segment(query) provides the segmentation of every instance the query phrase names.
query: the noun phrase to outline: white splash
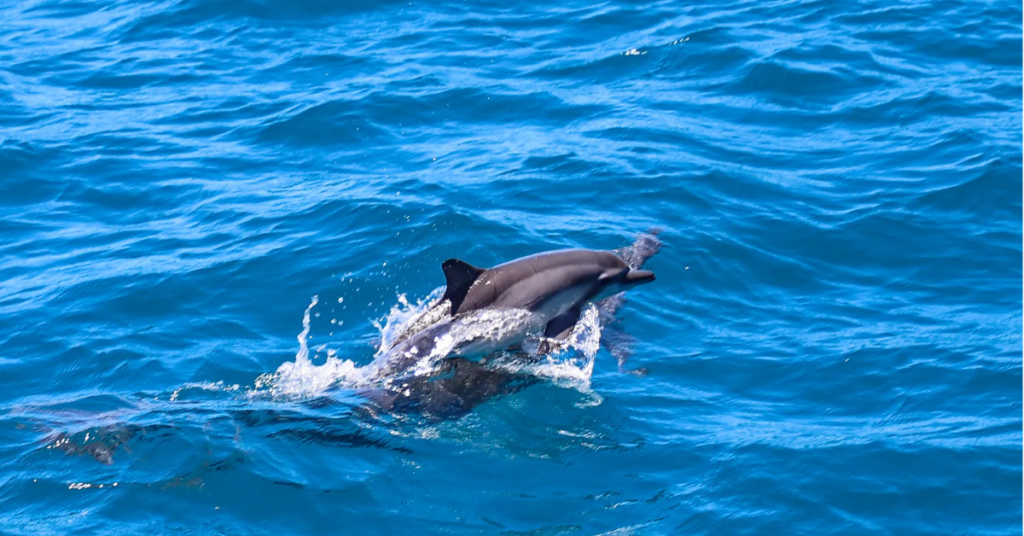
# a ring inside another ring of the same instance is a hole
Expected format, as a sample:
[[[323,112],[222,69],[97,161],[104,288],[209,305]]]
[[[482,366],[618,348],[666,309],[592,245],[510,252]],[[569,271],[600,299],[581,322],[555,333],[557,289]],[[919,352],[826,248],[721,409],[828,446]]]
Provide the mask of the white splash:
[[[332,351],[328,352],[327,361],[322,365],[316,367],[309,358],[308,344],[310,328],[310,313],[318,302],[317,296],[313,296],[310,304],[305,310],[302,323],[303,329],[297,337],[299,345],[294,362],[284,362],[275,373],[262,375],[256,380],[251,394],[255,395],[268,394],[274,398],[285,397],[303,397],[314,396],[327,390],[340,381],[347,380],[358,383],[359,375],[357,366],[350,360],[339,360]]]
[[[372,377],[386,384],[402,381],[409,376],[430,374],[444,358],[454,354],[465,356],[483,356],[505,349],[541,327],[536,324],[537,317],[527,310],[493,310],[485,309],[462,314],[452,319],[446,317],[386,351],[380,352],[370,367]]]
[[[504,348],[501,343],[523,331],[535,332],[544,329],[527,310],[480,310],[451,319],[446,306],[440,302],[442,289],[438,289],[413,304],[404,295],[399,295],[397,304],[393,306],[383,324],[374,322],[380,333],[380,342],[373,361],[365,366],[357,366],[353,360],[338,358],[335,350],[325,348],[328,357],[323,365],[315,365],[309,358],[310,316],[319,299],[315,295],[303,314],[302,329],[297,338],[299,345],[294,361],[284,362],[274,373],[260,375],[249,396],[281,398],[304,398],[321,394],[330,389],[339,387],[357,389],[391,381],[388,362],[396,357],[394,352],[409,352],[410,348],[399,348],[402,343],[423,330],[450,322],[446,329],[438,329],[438,334],[428,355],[418,356],[414,352],[405,354],[406,358],[413,359],[411,366],[402,368],[402,376],[431,374],[443,358],[456,351],[464,355],[488,353]],[[543,338],[536,335],[528,337],[522,346],[527,354],[526,358],[506,352],[494,361],[494,365],[510,371],[528,373],[551,380],[560,385],[588,391],[601,333],[597,308],[589,303],[566,341],[547,341],[555,350],[538,356]]]
[[[440,301],[444,287],[433,290],[427,297],[420,300],[415,304],[410,304],[405,294],[399,294],[398,303],[391,308],[383,326],[377,320],[372,323],[381,332],[381,342],[374,357],[379,357],[410,336],[449,317],[449,307],[442,305]]]
[[[551,380],[558,385],[588,391],[596,357],[600,348],[601,330],[599,312],[594,303],[588,303],[583,310],[580,318],[567,338],[563,341],[557,341],[540,337],[528,339],[523,348],[537,356],[537,362],[516,365],[515,370]],[[546,354],[536,355],[542,342],[546,342],[553,347]]]

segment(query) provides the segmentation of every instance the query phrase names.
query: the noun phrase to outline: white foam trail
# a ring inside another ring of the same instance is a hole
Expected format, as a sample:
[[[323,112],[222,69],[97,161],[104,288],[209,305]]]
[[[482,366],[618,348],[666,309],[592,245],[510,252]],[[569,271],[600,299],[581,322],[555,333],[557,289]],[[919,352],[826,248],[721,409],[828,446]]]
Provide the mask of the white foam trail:
[[[182,393],[190,390],[213,391],[221,391],[230,392],[237,391],[242,387],[238,384],[226,384],[223,380],[216,382],[189,382],[184,384],[170,394],[169,400],[173,402],[178,401]]]

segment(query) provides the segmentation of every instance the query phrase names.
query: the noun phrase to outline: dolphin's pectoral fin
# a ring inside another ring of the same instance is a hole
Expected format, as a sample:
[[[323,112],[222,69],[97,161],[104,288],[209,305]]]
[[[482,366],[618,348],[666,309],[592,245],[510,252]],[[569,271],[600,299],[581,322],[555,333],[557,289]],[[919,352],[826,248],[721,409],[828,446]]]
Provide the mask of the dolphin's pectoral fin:
[[[458,259],[448,259],[441,265],[446,278],[446,289],[442,300],[448,300],[450,304],[450,311],[453,316],[457,313],[469,290],[472,285],[485,270],[471,265]]]
[[[577,306],[554,318],[547,323],[543,337],[546,339],[553,339],[559,341],[565,340],[571,333],[581,314],[581,307]],[[546,340],[541,342],[537,352],[540,354],[545,354],[553,350],[556,345],[553,341]]]
[[[570,334],[573,328],[578,321],[582,310],[580,306],[576,306],[550,320],[545,328],[544,337],[556,339],[564,339]]]

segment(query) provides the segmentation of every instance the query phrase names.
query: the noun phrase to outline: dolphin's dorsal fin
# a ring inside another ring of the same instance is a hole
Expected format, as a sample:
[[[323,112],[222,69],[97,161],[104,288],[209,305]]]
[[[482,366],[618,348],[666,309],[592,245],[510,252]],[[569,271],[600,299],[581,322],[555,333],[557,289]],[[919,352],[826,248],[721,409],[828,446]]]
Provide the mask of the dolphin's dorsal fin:
[[[448,259],[442,265],[442,270],[444,271],[446,279],[446,289],[443,299],[447,299],[450,303],[450,311],[453,316],[457,314],[471,286],[485,270],[471,265],[459,259]]]

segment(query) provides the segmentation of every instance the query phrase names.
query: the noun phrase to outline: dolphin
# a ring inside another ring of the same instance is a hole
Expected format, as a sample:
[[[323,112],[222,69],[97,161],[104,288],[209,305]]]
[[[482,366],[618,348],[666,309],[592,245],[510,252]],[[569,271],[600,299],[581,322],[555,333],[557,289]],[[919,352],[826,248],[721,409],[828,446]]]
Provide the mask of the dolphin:
[[[448,306],[448,317],[410,336],[393,347],[375,363],[376,378],[394,378],[425,357],[444,358],[447,354],[482,355],[522,342],[529,334],[543,331],[544,337],[558,339],[568,335],[580,317],[582,308],[587,302],[599,300],[656,280],[653,272],[632,267],[612,251],[569,249],[541,253],[515,260],[487,269],[477,267],[458,259],[448,259],[442,265],[447,287],[438,307]],[[451,341],[453,332],[466,340]],[[442,348],[439,342],[453,343],[450,348]],[[435,355],[440,347],[444,355]]]
[[[360,409],[371,414],[378,412],[404,414],[419,414],[430,420],[457,419],[467,414],[476,407],[494,398],[513,394],[540,382],[540,378],[524,372],[518,372],[491,366],[484,360],[477,362],[456,356],[444,360],[428,374],[405,379],[389,387],[364,390],[360,394],[370,401],[370,406]],[[596,301],[602,333],[601,343],[618,361],[620,371],[641,376],[645,369],[625,370],[625,362],[631,355],[632,338],[614,325],[622,320],[618,315],[626,303],[624,292]],[[661,249],[662,244],[658,236],[661,230],[656,228],[640,234],[632,245],[613,251],[633,269],[638,270]],[[424,312],[424,317],[436,322],[437,314],[432,309],[448,306],[443,300],[439,300]],[[543,354],[557,348],[557,340],[538,348],[538,353]],[[426,347],[433,341],[424,335],[417,337]],[[411,323],[422,325],[415,318]]]
[[[635,285],[651,282],[655,279],[654,273],[646,270],[633,269],[621,258],[612,252],[580,249],[571,249],[541,253],[511,261],[489,269],[478,268],[458,259],[449,259],[442,264],[447,286],[443,299],[449,300],[452,316],[484,308],[509,309],[526,309],[540,315],[549,321],[580,306],[588,301],[615,294]]]

